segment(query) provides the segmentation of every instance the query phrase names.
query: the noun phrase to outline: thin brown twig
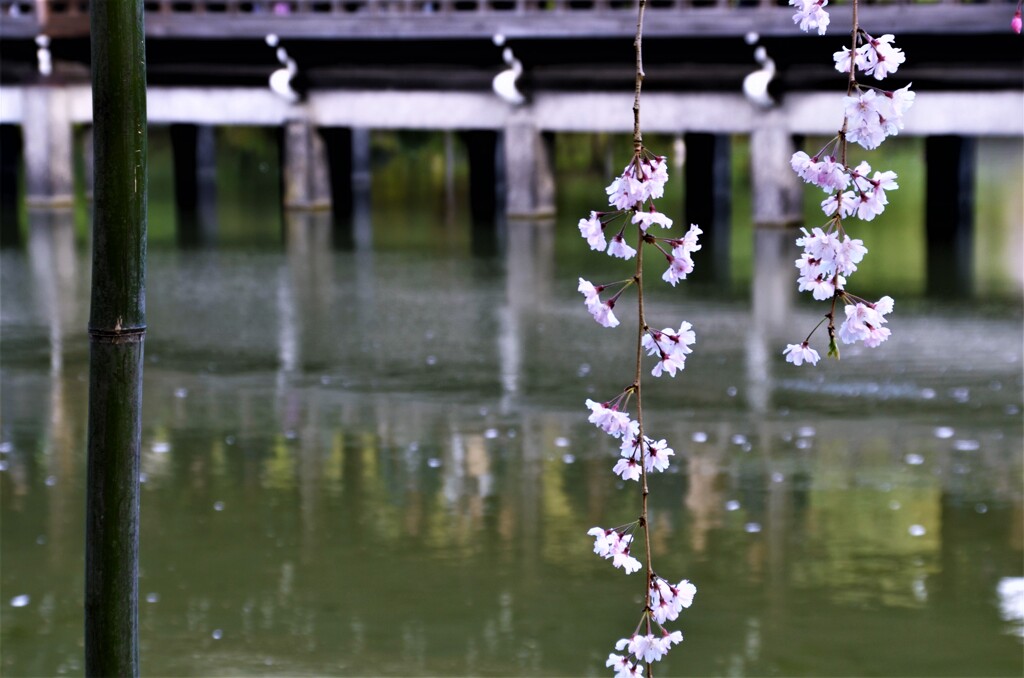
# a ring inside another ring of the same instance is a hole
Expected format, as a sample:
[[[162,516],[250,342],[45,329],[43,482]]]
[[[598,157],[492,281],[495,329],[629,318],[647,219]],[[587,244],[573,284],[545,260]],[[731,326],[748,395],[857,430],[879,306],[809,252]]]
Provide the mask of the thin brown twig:
[[[653,575],[648,507],[649,489],[647,479],[646,458],[649,453],[645,445],[641,384],[642,378],[642,341],[646,327],[643,284],[643,247],[645,243],[643,228],[638,224],[637,230],[638,236],[635,279],[637,287],[638,309],[637,330],[636,363],[634,386],[636,401],[641,473],[641,512],[639,523],[644,532],[645,548],[645,602],[643,619],[646,623],[646,631],[649,636],[652,632],[651,621],[651,604],[650,585]],[[634,44],[636,56],[635,96],[633,105],[634,119],[634,165],[638,178],[642,178],[642,166],[643,144],[640,123],[640,97],[644,75],[642,53],[642,40],[643,22],[646,0],[639,0],[637,28]],[[651,663],[646,661],[645,671],[648,678],[653,675]]]

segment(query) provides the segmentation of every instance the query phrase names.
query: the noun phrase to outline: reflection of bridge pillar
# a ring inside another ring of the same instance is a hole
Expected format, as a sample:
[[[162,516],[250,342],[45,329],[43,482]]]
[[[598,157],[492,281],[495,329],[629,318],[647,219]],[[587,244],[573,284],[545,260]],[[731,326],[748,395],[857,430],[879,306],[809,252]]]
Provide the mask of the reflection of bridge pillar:
[[[21,235],[18,221],[19,189],[18,185],[22,153],[22,139],[20,130],[16,125],[0,125],[0,247],[15,247],[21,244]]]
[[[757,228],[754,232],[754,252],[752,290],[752,320],[746,343],[747,400],[751,410],[757,413],[767,413],[771,406],[771,366],[778,358],[785,343],[799,343],[811,328],[791,327],[793,299],[796,293],[796,269],[793,262],[797,259],[796,234],[792,229]]]
[[[976,139],[953,136],[927,137],[925,142],[926,192],[927,289],[930,294],[968,296],[972,290],[972,278],[974,186],[976,159]]]
[[[216,235],[216,152],[215,131],[214,127],[183,124],[174,124],[170,129],[174,167],[175,197],[177,212],[177,240],[181,246],[202,246],[214,244]]]
[[[283,202],[285,209],[326,210],[331,208],[331,190],[325,145],[317,129],[306,118],[298,118],[287,121],[285,127],[282,171],[284,190]]]
[[[541,305],[549,296],[554,258],[554,225],[550,220],[538,221],[516,220],[509,224],[507,230],[506,263],[506,304],[498,309],[499,330],[498,347],[503,395],[502,410],[507,411],[521,388],[522,371],[525,337],[525,328],[530,324],[524,321],[523,316]]]
[[[29,236],[28,249],[35,292],[34,296],[35,306],[40,313],[49,331],[51,372],[56,374],[61,371],[63,363],[63,338],[74,321],[77,261],[74,240],[74,220],[72,210],[68,208],[56,209],[29,208],[28,212],[29,224]]]
[[[30,206],[54,207],[71,205],[73,196],[72,133],[67,92],[62,87],[32,86],[23,88],[23,105],[22,128],[26,178],[26,200]]]
[[[775,109],[760,114],[750,137],[750,156],[753,216],[755,226],[789,225],[802,221],[802,185],[790,165],[790,159],[796,148],[782,111]]]
[[[752,290],[753,322],[758,332],[764,335],[778,334],[790,327],[790,314],[797,287],[796,281],[797,273],[794,263],[798,258],[798,249],[795,243],[798,232],[792,229],[779,229],[757,228],[754,233],[754,252]],[[797,337],[790,340],[795,342]]]
[[[372,245],[371,200],[372,173],[371,162],[371,131],[367,128],[352,128],[352,187],[353,191],[352,214],[352,223],[354,244],[357,250],[364,251],[369,249]]]
[[[279,328],[278,336],[280,372],[279,377],[283,379],[285,374],[299,371],[305,366],[325,359],[327,342],[331,341],[327,333],[321,330],[328,322],[331,285],[331,218],[327,212],[287,211],[284,218],[287,268],[281,272],[277,293]]]
[[[372,234],[370,228],[370,200],[372,179],[371,162],[371,139],[370,130],[363,128],[324,128],[321,132],[329,164],[330,193],[334,227],[333,244],[335,248],[350,249],[354,246],[364,250],[372,245]]]
[[[553,215],[555,210],[555,188],[552,161],[552,138],[542,134],[528,115],[520,111],[513,115],[504,132],[504,150],[507,186],[506,199],[506,212],[508,216],[529,218]]]
[[[730,208],[731,190],[730,140],[727,135],[689,133],[685,135],[684,232],[690,222],[699,225],[703,231],[700,239],[702,247],[700,255],[701,265],[695,268],[694,277],[698,279],[728,280],[729,274],[729,244],[731,212]]]

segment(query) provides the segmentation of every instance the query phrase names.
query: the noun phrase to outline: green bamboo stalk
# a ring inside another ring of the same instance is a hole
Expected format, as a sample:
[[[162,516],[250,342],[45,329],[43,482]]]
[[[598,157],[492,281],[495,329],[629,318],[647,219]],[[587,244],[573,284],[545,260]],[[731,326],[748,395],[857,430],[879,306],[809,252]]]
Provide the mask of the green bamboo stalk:
[[[139,466],[145,307],[145,284],[147,181],[146,79],[143,0],[91,2],[91,36],[94,157],[93,265],[90,321],[90,365],[86,521],[85,620],[85,655],[87,676],[139,676],[138,629]]]

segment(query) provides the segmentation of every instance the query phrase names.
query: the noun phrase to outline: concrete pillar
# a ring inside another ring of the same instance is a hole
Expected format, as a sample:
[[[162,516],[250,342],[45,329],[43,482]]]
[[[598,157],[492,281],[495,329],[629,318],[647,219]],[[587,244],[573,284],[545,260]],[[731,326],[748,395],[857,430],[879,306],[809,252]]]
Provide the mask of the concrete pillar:
[[[330,180],[325,145],[317,129],[305,118],[289,120],[285,126],[282,176],[284,188],[283,202],[285,209],[326,210],[331,208]]]
[[[22,243],[19,220],[19,180],[22,152],[22,139],[20,129],[14,125],[0,125],[0,247],[18,247]]]
[[[504,149],[507,187],[506,196],[506,212],[509,217],[520,218],[535,218],[554,215],[555,209],[555,191],[551,137],[545,137],[525,111],[519,110],[512,116],[504,132]]]
[[[73,202],[72,132],[67,92],[62,87],[40,86],[28,86],[23,89],[23,109],[22,128],[26,178],[26,201],[30,206],[45,207],[69,206]]]
[[[731,181],[730,140],[728,135],[690,133],[685,135],[684,231],[692,223],[699,225],[703,231],[700,239],[702,248],[699,254],[699,264],[695,267],[693,278],[705,280],[727,280],[729,276],[729,248],[731,213]]]
[[[972,291],[973,226],[974,216],[974,180],[976,168],[976,139],[954,136],[927,137],[925,144],[926,178],[926,238],[927,244],[926,267],[926,286],[929,294],[941,295],[969,296]]]
[[[792,136],[787,127],[783,111],[772,109],[761,114],[750,136],[750,154],[753,218],[755,226],[782,226],[800,223],[802,219],[802,184],[790,166],[790,159],[796,148]]]
[[[179,245],[189,247],[212,245],[215,241],[217,228],[216,199],[216,152],[215,129],[210,126],[200,126],[185,124],[177,124],[170,127],[175,179],[175,198],[177,213],[177,238]]]

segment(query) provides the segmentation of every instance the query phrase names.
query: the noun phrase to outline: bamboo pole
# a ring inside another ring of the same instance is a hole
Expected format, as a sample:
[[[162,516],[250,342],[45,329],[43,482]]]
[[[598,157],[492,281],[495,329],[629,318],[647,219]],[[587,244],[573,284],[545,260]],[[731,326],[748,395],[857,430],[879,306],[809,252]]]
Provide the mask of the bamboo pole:
[[[90,345],[89,413],[86,516],[85,627],[86,675],[91,676],[139,676],[138,638],[139,467],[145,302],[147,143],[145,43],[142,0],[90,3],[94,150],[93,274],[89,325]]]

